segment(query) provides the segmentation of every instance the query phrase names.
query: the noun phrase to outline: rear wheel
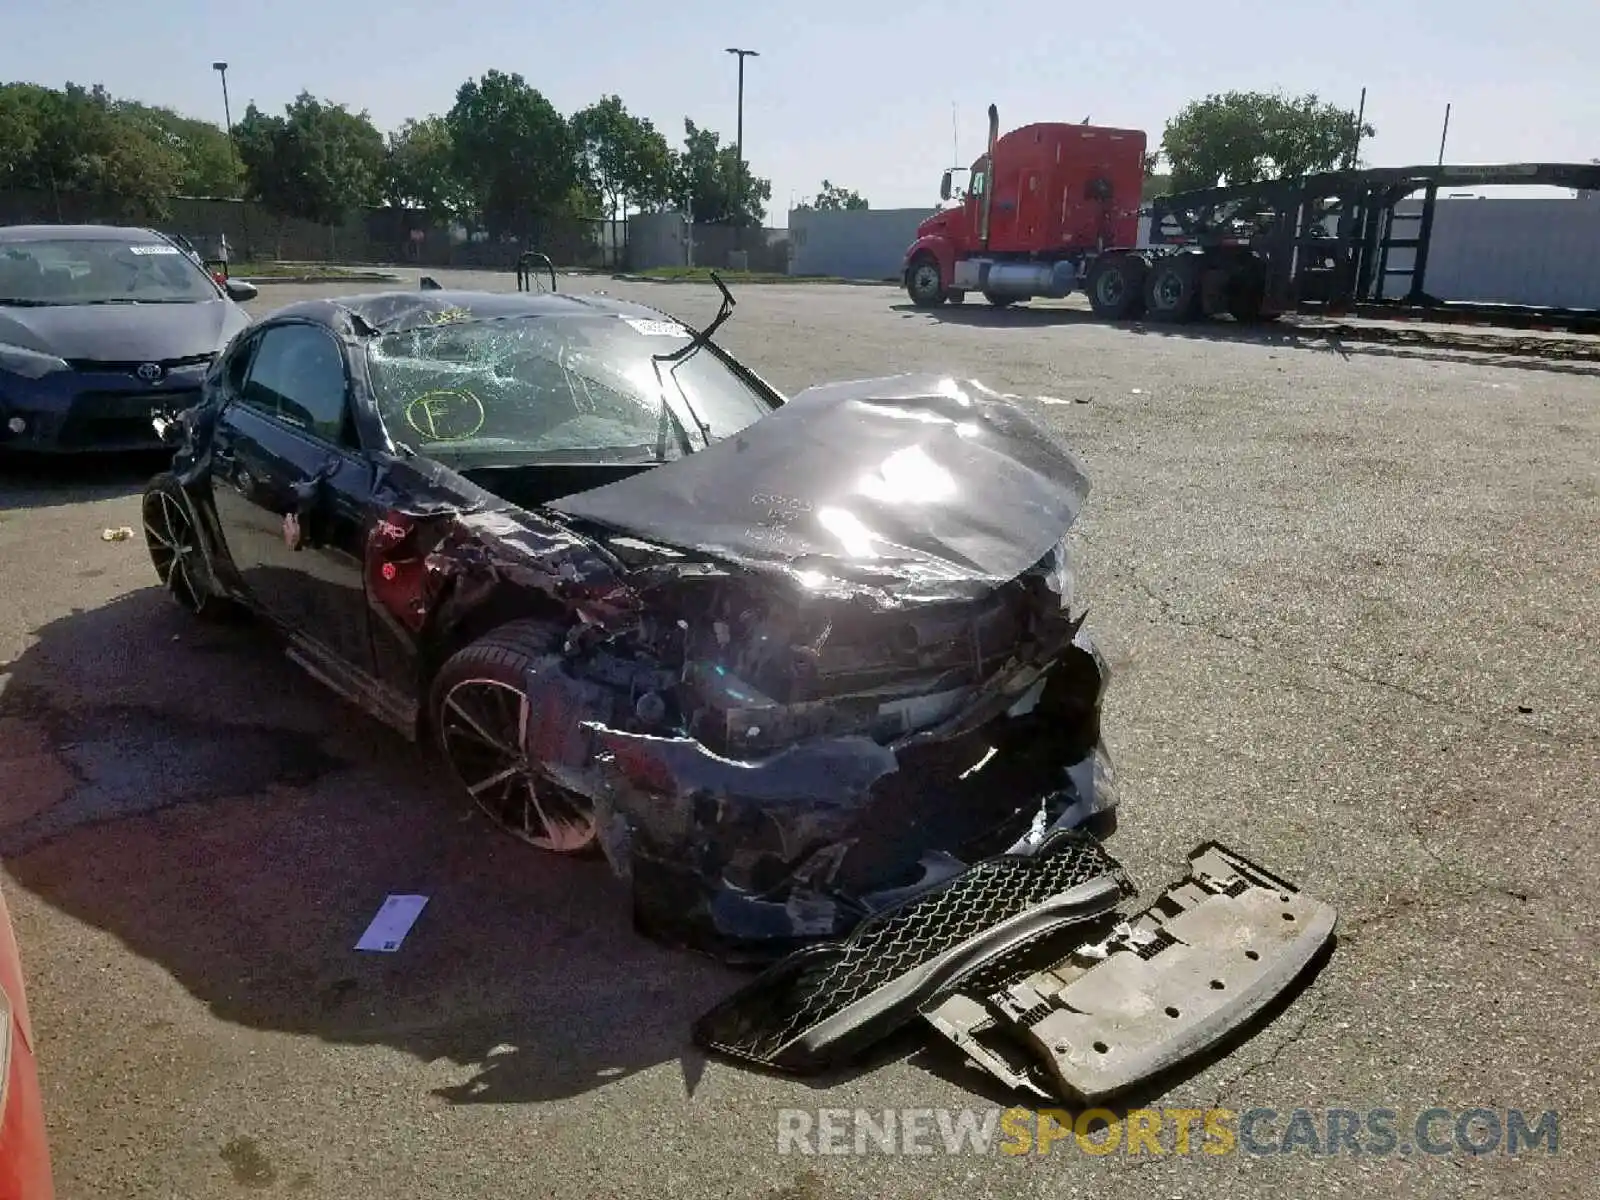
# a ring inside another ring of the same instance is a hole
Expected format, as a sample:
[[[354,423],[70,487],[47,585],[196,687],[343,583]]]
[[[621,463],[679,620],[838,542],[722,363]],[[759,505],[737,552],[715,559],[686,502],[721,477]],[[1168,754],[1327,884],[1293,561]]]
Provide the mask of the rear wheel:
[[[1014,296],[1000,295],[986,291],[984,295],[989,304],[997,309],[1001,309],[1009,307],[1015,303],[1018,298]]]
[[[930,308],[940,306],[948,297],[943,286],[939,264],[932,255],[925,252],[913,259],[907,274],[907,290],[913,304],[918,307]]]
[[[1143,306],[1144,261],[1129,254],[1110,254],[1099,257],[1090,270],[1086,285],[1090,305],[1095,314],[1105,319],[1119,320],[1136,316]]]
[[[591,803],[554,783],[528,751],[529,733],[539,717],[527,693],[529,672],[543,664],[558,661],[559,629],[544,621],[524,620],[506,624],[454,654],[440,669],[430,689],[429,715],[436,743],[460,785],[480,811],[503,830],[543,851],[573,855],[590,850],[596,843],[597,828]]]
[[[1146,308],[1150,319],[1166,322],[1180,322],[1189,320],[1198,314],[1200,299],[1198,262],[1195,256],[1186,254],[1171,257],[1153,265],[1145,284],[1144,293]]]
[[[1229,312],[1238,323],[1245,324],[1256,323],[1264,320],[1263,313],[1266,283],[1264,271],[1254,266],[1239,269],[1228,281],[1227,306]]]
[[[189,502],[181,486],[171,473],[162,473],[150,481],[145,490],[141,507],[143,531],[153,566],[162,585],[179,605],[195,616],[212,619],[226,615],[232,607],[216,594],[202,538],[193,518]]]

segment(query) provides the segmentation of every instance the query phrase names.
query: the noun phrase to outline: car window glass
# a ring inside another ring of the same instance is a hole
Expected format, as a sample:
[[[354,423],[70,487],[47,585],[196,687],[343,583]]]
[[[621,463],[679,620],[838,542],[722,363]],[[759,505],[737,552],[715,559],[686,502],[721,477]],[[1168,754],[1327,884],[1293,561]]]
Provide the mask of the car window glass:
[[[257,339],[252,338],[243,340],[233,350],[224,367],[224,381],[227,388],[233,395],[242,395]]]
[[[335,444],[351,444],[346,419],[347,379],[343,357],[335,340],[324,331],[308,325],[291,325],[271,329],[260,337],[242,396],[245,403]]]
[[[180,304],[218,301],[217,286],[194,259],[173,244],[134,230],[125,238],[65,238],[17,242],[0,249],[0,298],[38,305]]]
[[[674,362],[653,362],[652,355],[684,348],[690,333],[674,321],[604,315],[520,317],[443,323],[386,335],[367,343],[367,365],[377,412],[393,437],[429,454],[458,460],[512,457],[608,461],[657,457],[665,440],[674,449],[677,441],[668,436],[664,388],[674,389],[717,437],[729,436],[767,414],[772,405],[708,348]]]

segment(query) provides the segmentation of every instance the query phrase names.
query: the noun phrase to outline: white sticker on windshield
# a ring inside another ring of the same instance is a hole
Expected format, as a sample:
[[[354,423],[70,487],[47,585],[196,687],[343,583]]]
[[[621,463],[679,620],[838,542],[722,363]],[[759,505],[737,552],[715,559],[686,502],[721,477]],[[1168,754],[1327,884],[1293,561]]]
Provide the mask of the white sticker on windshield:
[[[176,247],[162,244],[142,244],[130,246],[129,249],[132,254],[141,256],[152,255],[177,255],[182,252]]]
[[[678,337],[689,337],[688,331],[682,326],[674,321],[624,317],[624,321],[641,334],[647,336]]]

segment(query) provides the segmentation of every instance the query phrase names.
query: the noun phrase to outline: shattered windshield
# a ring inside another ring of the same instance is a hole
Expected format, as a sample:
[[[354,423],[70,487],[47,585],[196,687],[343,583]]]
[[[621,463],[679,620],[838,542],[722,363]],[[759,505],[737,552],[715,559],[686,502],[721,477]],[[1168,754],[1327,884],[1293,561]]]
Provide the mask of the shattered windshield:
[[[30,241],[0,246],[0,304],[39,306],[135,303],[194,303],[218,300],[218,292],[205,272],[176,246],[164,241],[140,241],[136,235],[127,241],[103,239],[57,239]]]
[[[771,411],[768,401],[707,347],[676,363],[655,363],[651,356],[681,348],[691,335],[673,321],[584,314],[451,322],[375,337],[367,347],[369,373],[377,408],[392,437],[429,456],[481,461],[585,458],[606,461],[659,460],[680,452],[683,422],[663,400],[663,386],[676,389],[674,400],[687,419],[689,405],[716,439],[738,431]]]

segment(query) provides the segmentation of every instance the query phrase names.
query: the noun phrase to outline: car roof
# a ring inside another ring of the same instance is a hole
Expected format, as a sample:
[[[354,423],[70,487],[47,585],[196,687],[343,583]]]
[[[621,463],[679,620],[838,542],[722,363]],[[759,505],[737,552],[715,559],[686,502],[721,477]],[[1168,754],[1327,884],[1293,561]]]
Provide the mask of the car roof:
[[[164,240],[162,235],[148,228],[88,224],[84,225],[0,225],[0,244],[58,240],[125,242],[132,240],[142,243]]]
[[[328,325],[352,336],[397,332],[440,324],[440,313],[462,314],[456,319],[471,321],[524,316],[630,316],[655,320],[672,319],[659,310],[597,294],[575,294],[544,292],[496,292],[465,290],[396,290],[301,301],[272,312],[265,320],[302,319]]]

